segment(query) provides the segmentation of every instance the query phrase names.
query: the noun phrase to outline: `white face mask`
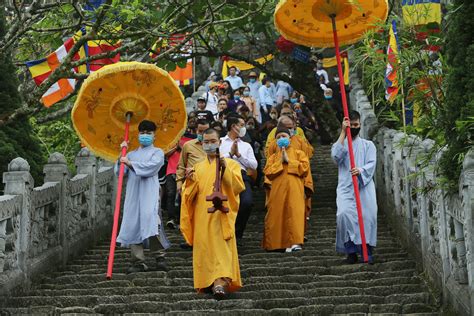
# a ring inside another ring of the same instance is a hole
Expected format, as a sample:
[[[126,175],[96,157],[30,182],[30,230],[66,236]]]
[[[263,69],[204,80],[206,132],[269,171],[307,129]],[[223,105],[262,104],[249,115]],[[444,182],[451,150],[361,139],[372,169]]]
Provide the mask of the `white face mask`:
[[[203,150],[208,154],[212,154],[216,152],[217,148],[219,148],[219,144],[203,144]]]
[[[239,131],[239,137],[241,138],[245,136],[246,134],[246,127],[241,127]]]

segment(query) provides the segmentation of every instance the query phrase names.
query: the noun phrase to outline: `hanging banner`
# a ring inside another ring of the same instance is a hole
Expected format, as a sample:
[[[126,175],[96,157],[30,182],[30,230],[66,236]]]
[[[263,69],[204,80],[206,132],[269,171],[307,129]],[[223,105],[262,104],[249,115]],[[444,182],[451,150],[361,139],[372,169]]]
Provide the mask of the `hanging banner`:
[[[403,20],[408,25],[422,25],[430,23],[436,23],[441,24],[441,5],[440,0],[402,0]]]
[[[222,77],[225,78],[228,76],[228,68],[233,66],[240,70],[240,71],[244,71],[249,70],[255,68],[254,66],[243,61],[229,60],[224,60],[222,71]],[[269,61],[273,60],[273,56],[274,55],[271,54],[264,56],[254,60],[256,62],[260,64],[264,64]]]

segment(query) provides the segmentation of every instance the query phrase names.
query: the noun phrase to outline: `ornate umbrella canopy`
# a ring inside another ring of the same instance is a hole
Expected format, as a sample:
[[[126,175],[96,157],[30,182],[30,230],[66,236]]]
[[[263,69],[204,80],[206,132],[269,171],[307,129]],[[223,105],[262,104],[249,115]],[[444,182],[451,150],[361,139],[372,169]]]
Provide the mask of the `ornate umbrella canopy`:
[[[366,30],[375,27],[375,23],[383,21],[387,18],[388,10],[387,0],[281,0],[276,8],[274,15],[274,20],[277,30],[287,39],[301,45],[316,47],[334,47],[333,30],[331,17],[335,17],[338,28],[338,36],[341,45],[347,45],[357,42]]]
[[[154,65],[136,62],[122,62],[107,66],[90,75],[85,81],[82,86],[72,111],[72,119],[74,127],[82,142],[98,156],[110,161],[115,161],[119,155],[120,145],[124,138],[126,117],[126,113],[131,113],[130,130],[130,149],[138,147],[138,124],[145,119],[155,122],[157,129],[154,145],[166,151],[176,144],[184,131],[187,123],[187,118],[184,97],[174,81],[167,72]]]

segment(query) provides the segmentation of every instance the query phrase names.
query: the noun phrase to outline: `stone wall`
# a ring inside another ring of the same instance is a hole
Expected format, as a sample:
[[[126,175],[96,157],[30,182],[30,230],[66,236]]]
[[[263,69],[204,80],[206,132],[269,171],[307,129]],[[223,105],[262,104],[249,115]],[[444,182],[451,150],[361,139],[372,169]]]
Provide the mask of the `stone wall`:
[[[455,309],[457,314],[473,315],[474,309],[474,148],[465,156],[458,192],[454,194],[448,194],[436,185],[438,176],[436,167],[442,151],[428,155],[433,149],[434,142],[428,138],[424,140],[414,135],[406,135],[402,132],[383,127],[379,129],[377,119],[370,103],[357,77],[353,76],[351,80],[353,88],[350,94],[352,108],[361,113],[362,128],[360,133],[363,138],[372,139],[377,146],[377,167],[376,176],[377,196],[380,210],[388,215],[393,227],[400,236],[403,243],[411,250],[411,254],[419,258],[420,267],[440,293],[444,304]],[[431,156],[428,164],[422,162]]]
[[[56,269],[69,259],[93,245],[103,233],[110,233],[110,229],[113,199],[114,181],[113,167],[106,165],[101,166],[98,159],[84,147],[76,158],[77,174],[71,178],[63,154],[53,153],[44,167],[44,185],[34,188],[34,182],[29,172],[30,167],[27,161],[22,158],[16,158],[10,162],[7,172],[2,175],[5,186],[5,195],[0,196],[0,294],[6,294],[14,289],[28,288],[31,280],[50,269]]]

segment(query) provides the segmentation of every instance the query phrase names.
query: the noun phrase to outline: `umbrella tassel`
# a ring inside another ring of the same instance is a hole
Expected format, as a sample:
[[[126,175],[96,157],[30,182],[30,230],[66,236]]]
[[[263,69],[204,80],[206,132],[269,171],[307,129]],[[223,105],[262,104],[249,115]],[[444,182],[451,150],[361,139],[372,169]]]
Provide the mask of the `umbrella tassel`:
[[[333,32],[335,48],[335,52],[337,63],[341,95],[343,105],[344,117],[349,117],[348,105],[347,104],[347,99],[340,55],[339,47],[339,43],[336,26],[335,15],[330,16],[332,20]],[[362,250],[363,258],[364,262],[368,262],[368,254],[366,242],[364,225],[362,213],[362,207],[360,197],[358,181],[357,176],[353,175],[352,178],[356,202],[357,212],[362,245]],[[350,131],[350,127],[347,127],[346,132],[346,136],[348,141],[348,145],[351,169],[355,168],[355,162],[353,150],[352,137]]]
[[[113,269],[114,257],[116,245],[116,241],[118,229],[118,224],[120,212],[121,202],[122,188],[125,168],[125,164],[121,161],[120,166],[118,180],[117,191],[115,204],[112,233],[108,261],[107,272],[106,277],[108,280],[112,279],[112,273]],[[127,112],[126,116],[125,131],[124,139],[128,144],[129,138],[129,131],[130,121],[132,114]],[[127,147],[121,147],[121,158],[125,157],[127,153]]]

